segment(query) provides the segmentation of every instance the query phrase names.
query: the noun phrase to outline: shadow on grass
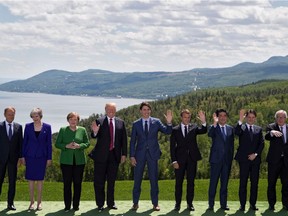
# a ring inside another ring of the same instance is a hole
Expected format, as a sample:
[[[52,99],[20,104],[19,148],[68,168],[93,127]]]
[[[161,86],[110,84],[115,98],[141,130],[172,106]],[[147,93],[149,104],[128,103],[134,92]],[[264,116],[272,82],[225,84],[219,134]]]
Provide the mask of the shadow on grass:
[[[4,215],[23,216],[35,216],[37,215],[36,211],[26,210],[18,212],[11,213],[14,211],[10,211],[6,209],[1,211],[0,212],[0,216]]]

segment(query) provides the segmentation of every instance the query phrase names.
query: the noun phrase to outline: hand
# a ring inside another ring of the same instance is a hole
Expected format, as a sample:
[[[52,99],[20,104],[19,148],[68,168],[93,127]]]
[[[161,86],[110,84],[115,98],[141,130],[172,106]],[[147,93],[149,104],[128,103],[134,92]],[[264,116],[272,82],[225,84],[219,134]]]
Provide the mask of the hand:
[[[164,117],[166,118],[167,124],[171,124],[172,122],[173,117],[172,112],[171,110],[167,110],[166,116],[164,113]]]
[[[273,136],[278,137],[280,137],[284,134],[282,132],[275,130],[271,130],[270,132]]]
[[[214,126],[216,126],[218,122],[218,118],[216,114],[217,113],[213,113],[213,119],[214,123],[213,121]]]
[[[130,158],[131,164],[133,167],[136,167],[137,162],[136,161],[135,157],[132,157]]]
[[[122,155],[121,158],[121,164],[123,164],[126,160],[126,156],[124,155]]]
[[[91,126],[91,130],[96,134],[97,134],[100,128],[100,124],[98,125],[97,126],[96,121],[93,121]]]
[[[245,118],[246,117],[245,112],[246,112],[245,109],[241,109],[239,112],[239,121],[243,123],[243,121]]]
[[[65,146],[67,149],[75,149],[74,142],[72,142],[68,144]]]
[[[200,120],[202,124],[205,124],[206,123],[206,119],[205,112],[201,110],[198,112],[197,120],[198,118]]]
[[[52,164],[52,160],[47,160],[46,165],[46,167],[50,166]]]
[[[179,169],[179,164],[177,162],[172,164],[174,169]]]
[[[73,141],[73,146],[74,148],[72,149],[79,149],[80,147],[80,145],[78,143],[74,142]]]
[[[253,161],[256,157],[256,156],[253,152],[253,154],[248,155],[248,160]]]

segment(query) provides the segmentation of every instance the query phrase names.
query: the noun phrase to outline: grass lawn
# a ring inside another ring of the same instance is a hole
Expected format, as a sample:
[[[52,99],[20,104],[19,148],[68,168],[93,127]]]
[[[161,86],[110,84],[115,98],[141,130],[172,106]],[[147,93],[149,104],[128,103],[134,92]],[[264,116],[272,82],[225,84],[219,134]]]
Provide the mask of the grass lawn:
[[[59,201],[63,200],[63,184],[60,182],[44,182],[43,200],[50,201]],[[117,181],[116,183],[115,200],[132,200],[132,195],[133,181]],[[175,180],[160,180],[159,183],[160,190],[159,197],[160,200],[174,200],[174,188]],[[209,179],[195,180],[195,201],[208,201],[208,193]],[[82,187],[82,193],[81,200],[85,200],[88,201],[95,200],[93,182],[83,182]],[[28,187],[27,182],[18,182],[17,184],[16,195],[15,200],[22,201],[29,200]],[[238,193],[239,179],[229,179],[228,196],[228,200],[233,201],[238,201]],[[267,181],[266,179],[260,179],[259,183],[258,198],[259,201],[266,201]],[[142,183],[142,187],[141,200],[150,200],[150,188],[149,181],[145,180]],[[4,183],[2,190],[1,201],[5,200],[7,196],[7,183]],[[278,181],[277,188],[277,200],[280,200],[281,186],[280,181]],[[185,200],[186,192],[186,182],[185,180],[183,191],[183,200]],[[220,195],[216,194],[216,199],[218,199]],[[218,192],[221,185],[218,185]],[[248,195],[249,193],[249,187],[248,189]]]

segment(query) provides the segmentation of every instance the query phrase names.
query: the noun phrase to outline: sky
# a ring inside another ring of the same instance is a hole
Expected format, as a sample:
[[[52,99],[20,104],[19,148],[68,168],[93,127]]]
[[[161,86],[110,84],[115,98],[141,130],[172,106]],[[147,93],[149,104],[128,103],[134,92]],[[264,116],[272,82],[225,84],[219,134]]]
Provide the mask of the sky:
[[[0,78],[25,79],[51,69],[56,69],[77,72],[89,69],[100,69],[118,72],[182,71],[197,68],[209,68],[230,67],[242,62],[253,62],[257,63],[265,61],[272,56],[288,56],[288,0],[150,0],[133,1],[129,0],[96,0],[92,1],[76,0],[65,1],[61,0],[35,0],[31,1],[15,0],[6,1],[0,0]]]

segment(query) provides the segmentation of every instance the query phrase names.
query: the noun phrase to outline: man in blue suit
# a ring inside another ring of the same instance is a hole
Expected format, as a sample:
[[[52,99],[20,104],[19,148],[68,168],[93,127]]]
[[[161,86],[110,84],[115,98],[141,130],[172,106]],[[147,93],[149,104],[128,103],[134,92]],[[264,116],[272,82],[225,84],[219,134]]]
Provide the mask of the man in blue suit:
[[[158,184],[158,161],[160,157],[161,153],[158,141],[158,133],[159,131],[166,134],[171,134],[172,130],[172,113],[169,109],[165,117],[167,122],[167,126],[163,125],[159,119],[150,116],[151,112],[151,108],[150,104],[146,102],[142,102],[140,106],[140,112],[142,117],[134,122],[132,127],[132,131],[130,143],[130,157],[131,163],[134,168],[134,178],[133,199],[133,203],[132,210],[137,210],[139,207],[138,203],[139,201],[141,190],[141,185],[143,174],[144,168],[147,162],[149,180],[150,178],[150,185],[151,187],[150,194],[153,206],[153,210],[157,211],[161,210],[158,204],[158,195],[159,191]]]
[[[234,151],[234,132],[233,127],[227,124],[228,112],[224,109],[217,109],[213,116],[214,123],[209,128],[208,132],[208,136],[212,138],[212,145],[210,151],[210,156],[209,160],[210,164],[210,173],[209,198],[209,205],[208,210],[214,210],[215,195],[219,178],[221,183],[220,192],[220,205],[222,210],[229,210],[229,207],[227,205],[228,183]]]

